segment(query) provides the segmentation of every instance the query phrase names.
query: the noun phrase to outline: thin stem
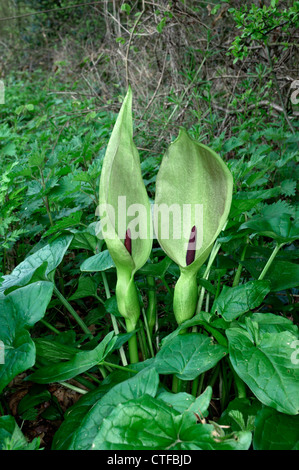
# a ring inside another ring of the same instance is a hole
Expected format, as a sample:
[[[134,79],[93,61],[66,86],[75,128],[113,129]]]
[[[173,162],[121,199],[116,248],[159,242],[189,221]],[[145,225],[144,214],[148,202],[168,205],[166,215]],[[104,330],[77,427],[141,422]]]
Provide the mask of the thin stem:
[[[167,291],[170,295],[172,297],[173,297],[173,293],[163,275],[161,278],[160,278]]]
[[[230,359],[228,359],[229,364],[234,378],[235,387],[236,387],[238,398],[246,398],[247,396],[246,390],[246,386],[242,379],[241,379],[235,371],[231,363]]]
[[[148,306],[146,312],[146,318],[147,328],[151,338],[154,327],[156,323],[157,311],[157,300],[155,284],[155,278],[152,276],[147,276],[147,282],[149,290],[148,293]]]
[[[73,308],[57,288],[54,284],[54,291],[56,295],[69,312],[73,317],[84,332],[85,333],[89,336],[93,336],[92,334],[84,322]]]
[[[104,285],[106,296],[107,299],[111,298],[111,295],[106,275],[104,272],[101,272]],[[119,330],[116,318],[113,314],[110,314],[111,319],[115,335],[119,335]],[[128,364],[123,345],[119,350],[123,366],[127,366]]]
[[[248,245],[247,242],[242,251],[240,261],[236,272],[232,286],[232,287],[236,287],[239,284],[243,266],[241,262],[244,261]]]
[[[101,374],[104,380],[107,376],[107,374],[104,367],[103,366],[99,366],[99,369]]]
[[[57,382],[59,383],[65,387],[69,389],[77,392],[81,394],[86,394],[89,392],[86,390],[84,390],[76,386],[70,384],[66,382]]]
[[[145,328],[147,335],[148,343],[150,351],[152,357],[154,357],[154,352],[153,348],[151,335],[148,323],[146,314],[144,308],[142,308],[142,312],[145,326]]]
[[[270,267],[274,259],[279,251],[285,244],[285,243],[278,244],[277,242],[277,244],[271,255],[258,278],[258,280],[263,280]]]
[[[216,242],[211,252],[209,260],[205,271],[203,277],[203,279],[207,280],[209,276],[210,270],[215,259],[221,246],[220,242]],[[196,314],[200,313],[202,306],[205,292],[205,288],[202,286],[200,290],[200,294],[197,306]]]
[[[121,366],[117,364],[112,363],[104,361],[100,363],[102,364],[101,365],[107,366],[128,372],[137,373],[138,373],[138,371],[130,368]]]
[[[144,360],[148,358],[148,350],[147,346],[145,333],[143,325],[140,319],[138,320],[139,330],[137,333],[142,355]]]
[[[138,348],[136,332],[128,341],[129,353],[130,359],[130,363],[138,363],[139,361]],[[126,319],[126,328],[128,333],[134,330],[135,329],[132,325],[129,319]]]
[[[60,331],[58,330],[45,320],[43,319],[42,319],[39,321],[52,331],[56,334],[60,334]]]
[[[172,388],[172,392],[175,393],[179,393],[181,389],[181,384],[182,386],[181,380],[179,379],[174,375],[173,374]]]

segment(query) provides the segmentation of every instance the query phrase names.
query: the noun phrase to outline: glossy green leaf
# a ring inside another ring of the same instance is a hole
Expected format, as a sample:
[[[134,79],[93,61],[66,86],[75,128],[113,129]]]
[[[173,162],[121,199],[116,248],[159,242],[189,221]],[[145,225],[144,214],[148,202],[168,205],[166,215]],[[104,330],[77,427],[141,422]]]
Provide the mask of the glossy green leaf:
[[[159,374],[175,374],[179,379],[186,380],[192,380],[202,373],[212,368],[226,355],[227,351],[225,347],[213,343],[213,341],[210,337],[200,334],[191,333],[179,335],[170,341],[158,352],[154,361],[153,365]]]
[[[98,239],[96,235],[96,230],[98,222],[92,222],[88,227],[81,231],[74,229],[70,229],[70,232],[73,233],[73,238],[69,249],[84,249],[90,251],[95,252],[97,248],[100,250],[103,243],[103,241]]]
[[[271,291],[275,292],[287,289],[298,286],[299,272],[299,265],[289,261],[283,261],[276,259],[274,259],[265,276],[264,280],[269,280],[271,284]],[[244,261],[242,263],[252,276],[257,279],[261,273],[267,261],[266,259],[256,258],[258,259],[247,259]],[[277,254],[277,259],[279,256]]]
[[[253,234],[257,234],[269,237],[275,240],[279,243],[288,243],[295,240],[299,238],[299,226],[298,221],[292,221],[289,214],[285,213],[278,217],[271,217],[255,216],[250,220],[241,225],[240,230],[245,229],[249,229]]]
[[[70,300],[75,300],[91,296],[93,297],[97,297],[97,292],[98,284],[97,280],[93,277],[87,276],[82,276],[79,278],[77,290],[72,295],[69,299]]]
[[[36,353],[39,364],[46,365],[50,363],[58,363],[63,361],[72,359],[72,358],[81,351],[73,346],[59,343],[58,341],[40,338],[36,338],[34,341],[36,349]]]
[[[51,243],[46,245],[42,248],[31,255],[30,255],[13,270],[11,274],[4,276],[4,279],[0,286],[0,294],[5,292],[5,290],[15,286],[23,286],[30,282],[38,268],[44,265],[43,275],[40,280],[47,278],[53,281],[53,273],[62,260],[72,240],[72,236],[64,236],[58,238]],[[38,278],[34,277],[34,280],[39,280]]]
[[[115,408],[120,403],[124,403],[132,399],[136,399],[142,396],[146,393],[154,396],[157,391],[159,380],[158,375],[154,369],[148,369],[138,373],[134,377],[114,386],[103,396],[95,403],[81,420],[80,424],[72,434],[72,439],[66,438],[59,432],[59,439],[55,438],[55,449],[82,450],[91,449],[104,420]]]
[[[0,391],[17,375],[22,372],[33,366],[35,362],[35,346],[30,336],[28,329],[31,327],[44,316],[48,304],[52,296],[53,286],[50,282],[41,281],[18,289],[12,292],[6,296],[0,297],[0,339],[4,344],[4,364],[0,364]]]
[[[258,413],[256,417],[253,444],[255,450],[299,450],[299,416],[291,416],[278,412],[272,408],[267,407],[263,407]]]
[[[298,335],[298,327],[290,319],[277,315],[270,313],[264,313],[257,312],[250,314],[250,319],[253,321],[258,323],[259,328],[260,332],[265,333],[279,333],[284,331],[288,331],[294,335]]]
[[[298,344],[298,337],[287,331],[279,333],[262,333],[258,331],[258,324],[255,322],[255,329],[257,337],[253,338],[251,332],[240,327],[228,328],[226,332],[229,342],[229,356],[234,369],[239,376],[248,386],[257,398],[264,404],[274,408],[283,413],[294,415],[298,413],[299,409],[298,381],[299,377],[299,366],[296,356],[296,348]]]
[[[101,342],[95,349],[88,351],[82,351],[76,354],[73,358],[66,362],[42,367],[28,377],[28,379],[34,382],[43,384],[68,380],[88,370],[103,361],[105,358],[111,351],[116,341],[114,336],[114,332],[109,332]]]
[[[172,393],[165,391],[163,391],[157,395],[157,399],[158,398],[166,403],[180,413],[187,411],[193,412],[197,414],[202,418],[208,416],[208,409],[212,396],[212,389],[209,385],[202,394],[196,398],[194,396],[184,392],[178,393]]]
[[[196,418],[194,412],[187,412],[182,415],[161,400],[146,395],[138,399],[130,401],[124,404],[119,404],[104,421],[93,445],[93,450],[193,450],[248,449],[251,442],[251,433],[236,433],[229,438],[219,434],[213,425],[205,424],[196,424]]]
[[[107,270],[115,267],[115,265],[108,250],[104,250],[104,251],[97,254],[93,256],[88,258],[81,264],[80,269],[83,272],[96,272],[105,271]]]
[[[221,293],[214,302],[212,309],[212,313],[216,312],[220,315],[227,321],[232,321],[244,313],[259,306],[265,297],[270,291],[270,285],[269,281],[261,281],[258,280],[254,281],[250,281],[245,284],[233,287],[224,286]]]

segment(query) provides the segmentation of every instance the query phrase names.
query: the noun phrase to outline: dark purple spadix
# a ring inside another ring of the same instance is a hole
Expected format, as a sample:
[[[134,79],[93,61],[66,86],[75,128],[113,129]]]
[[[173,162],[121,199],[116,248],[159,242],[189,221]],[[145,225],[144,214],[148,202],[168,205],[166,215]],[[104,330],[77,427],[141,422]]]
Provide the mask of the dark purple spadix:
[[[127,250],[130,254],[131,256],[132,254],[132,246],[131,233],[130,229],[127,229],[126,234],[125,240],[124,244]]]
[[[195,259],[196,247],[196,226],[193,226],[191,230],[188,246],[186,257],[186,264],[187,266],[191,264],[194,260]]]

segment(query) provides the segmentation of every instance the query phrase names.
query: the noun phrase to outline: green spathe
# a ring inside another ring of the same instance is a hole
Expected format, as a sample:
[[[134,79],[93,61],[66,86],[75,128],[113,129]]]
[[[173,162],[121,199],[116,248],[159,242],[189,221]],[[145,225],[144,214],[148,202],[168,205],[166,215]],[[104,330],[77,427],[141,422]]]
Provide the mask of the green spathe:
[[[152,246],[152,232],[150,202],[142,178],[139,155],[133,140],[132,99],[132,92],[129,88],[120,111],[107,147],[102,170],[100,184],[100,206],[104,211],[102,221],[102,229],[104,238],[117,270],[117,279],[116,293],[119,311],[126,320],[128,330],[132,331],[135,327],[140,314],[140,309],[137,291],[134,282],[134,273],[146,263],[150,254]],[[126,198],[126,208],[137,206],[144,208],[138,215],[138,229],[136,229],[136,212],[127,210],[123,213],[119,214],[119,198]],[[127,229],[135,229],[146,236],[131,237],[131,254],[124,244]],[[122,221],[122,227],[118,226],[120,217]],[[108,208],[113,208],[113,214]]]
[[[169,257],[179,265],[181,274],[175,288],[174,297],[174,313],[179,324],[193,316],[196,308],[197,298],[197,289],[196,274],[209,255],[214,242],[224,226],[228,216],[232,200],[233,180],[232,176],[226,165],[218,155],[208,147],[191,139],[183,128],[178,137],[169,147],[164,157],[157,177],[155,209],[166,203],[170,207],[174,205],[179,205],[182,214],[187,203],[190,208],[189,228],[184,224],[181,237],[173,237],[176,227],[169,224],[169,239],[163,238],[163,229],[165,222],[160,212],[155,214],[155,231],[160,244]],[[197,238],[194,260],[189,264],[186,259],[190,237],[194,230],[196,226]],[[199,218],[197,209],[201,204],[203,217]]]

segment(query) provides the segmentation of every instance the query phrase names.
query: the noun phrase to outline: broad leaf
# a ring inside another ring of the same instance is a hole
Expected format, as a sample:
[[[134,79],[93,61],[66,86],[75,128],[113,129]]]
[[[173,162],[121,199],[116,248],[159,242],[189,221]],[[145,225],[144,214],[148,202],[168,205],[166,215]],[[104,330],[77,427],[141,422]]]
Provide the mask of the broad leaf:
[[[265,276],[264,280],[270,281],[271,287],[271,291],[275,292],[298,286],[299,272],[299,265],[288,261],[283,261],[275,259],[271,265]],[[257,279],[261,273],[267,261],[259,258],[257,259],[248,259],[242,262],[242,263],[252,276]]]
[[[110,352],[115,344],[116,340],[114,336],[114,332],[109,332],[97,347],[90,351],[83,351],[76,354],[71,360],[57,364],[42,367],[27,378],[34,382],[43,384],[68,380],[88,370],[103,361]]]
[[[79,450],[92,448],[93,443],[104,420],[115,408],[120,403],[124,403],[132,399],[136,399],[142,396],[146,393],[153,396],[156,394],[159,381],[157,373],[152,369],[147,369],[137,374],[132,378],[118,384],[112,388],[94,404],[86,414],[75,431],[72,432],[72,439],[67,438],[61,433],[59,433],[59,439],[55,438],[55,449]]]
[[[53,279],[53,272],[61,262],[72,240],[72,236],[64,236],[59,238],[58,238],[50,244],[45,246],[28,257],[13,270],[11,274],[4,276],[4,280],[0,286],[0,294],[6,292],[4,291],[14,286],[23,286],[30,282],[38,268],[44,265],[43,275],[40,280],[47,278],[52,281]],[[35,276],[35,280],[38,280]]]
[[[269,281],[257,281],[249,281],[245,284],[234,287],[230,287],[224,286],[222,291],[215,301],[212,308],[212,313],[216,312],[220,315],[227,321],[231,321],[246,312],[259,306],[265,297],[270,291],[270,285]]]
[[[239,327],[236,327],[225,330],[229,341],[229,356],[234,369],[255,395],[262,403],[284,413],[294,415],[298,413],[299,409],[298,381],[299,377],[299,364],[295,357],[296,351],[294,348],[298,343],[297,337],[287,331],[279,333],[260,333],[260,338],[252,338],[251,333]]]
[[[241,225],[240,230],[245,229],[249,229],[253,234],[257,234],[269,237],[275,240],[279,243],[288,243],[295,240],[299,238],[299,223],[291,220],[290,215],[285,213],[278,217],[271,217],[255,216],[250,220]]]
[[[81,264],[80,269],[83,272],[93,272],[104,271],[109,269],[115,267],[115,265],[112,259],[108,250],[104,250],[104,251],[97,254],[93,256],[88,258]]]
[[[0,364],[0,391],[17,375],[22,372],[33,366],[35,362],[35,346],[30,336],[28,329],[31,327],[44,316],[48,304],[52,296],[53,286],[50,282],[41,281],[16,290],[5,296],[0,298],[0,339],[4,344],[4,364]]]
[[[92,447],[95,450],[185,450],[248,449],[251,442],[251,433],[235,433],[232,437],[228,438],[218,433],[213,425],[203,424],[196,424],[196,418],[193,412],[187,412],[182,415],[161,400],[146,395],[141,398],[117,406],[104,421]]]
[[[264,407],[257,414],[255,422],[255,429],[253,441],[254,450],[299,450],[299,416],[290,416],[278,412],[272,408]]]
[[[180,393],[172,393],[165,391],[163,391],[157,395],[157,399],[158,398],[166,403],[180,413],[187,411],[193,412],[197,414],[202,418],[208,416],[208,409],[212,396],[212,388],[208,386],[204,392],[200,396],[196,398],[194,396],[184,392]]]
[[[193,333],[180,335],[165,344],[157,354],[155,359],[153,365],[159,374],[175,374],[179,379],[186,380],[192,380],[202,373],[212,368],[226,355],[227,351],[225,347],[213,343],[213,341],[210,337],[200,334]]]

